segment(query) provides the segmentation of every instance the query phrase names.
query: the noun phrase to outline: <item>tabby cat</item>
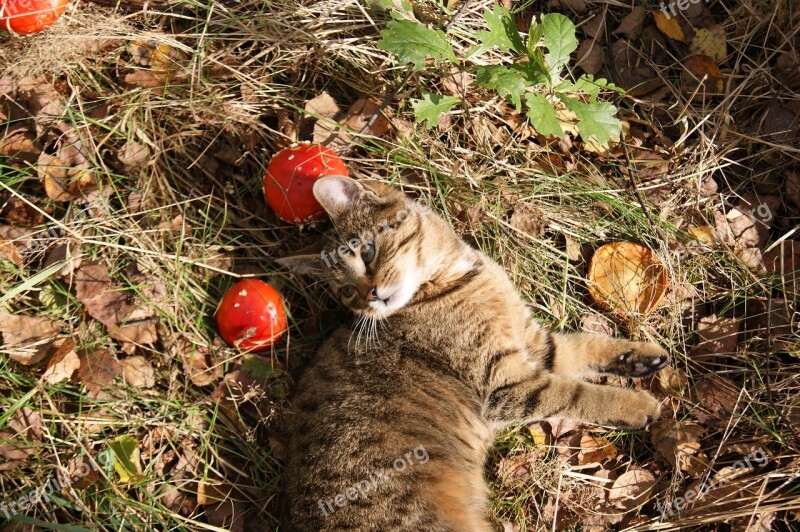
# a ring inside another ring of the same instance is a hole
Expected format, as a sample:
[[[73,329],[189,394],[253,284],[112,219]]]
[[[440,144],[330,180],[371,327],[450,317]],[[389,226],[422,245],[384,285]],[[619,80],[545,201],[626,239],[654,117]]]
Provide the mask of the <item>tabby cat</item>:
[[[431,531],[491,531],[487,488],[483,475],[485,460],[498,428],[557,416],[622,427],[641,427],[660,416],[660,403],[646,392],[582,382],[583,376],[601,374],[643,377],[665,366],[669,355],[657,345],[591,334],[550,332],[537,324],[502,267],[461,240],[447,223],[427,207],[382,184],[331,175],[316,182],[312,192],[334,221],[323,253],[283,258],[281,263],[301,273],[314,275],[326,282],[332,293],[359,317],[354,328],[342,327],[320,347],[315,359],[299,381],[291,409],[287,413],[289,456],[284,475],[288,530]]]

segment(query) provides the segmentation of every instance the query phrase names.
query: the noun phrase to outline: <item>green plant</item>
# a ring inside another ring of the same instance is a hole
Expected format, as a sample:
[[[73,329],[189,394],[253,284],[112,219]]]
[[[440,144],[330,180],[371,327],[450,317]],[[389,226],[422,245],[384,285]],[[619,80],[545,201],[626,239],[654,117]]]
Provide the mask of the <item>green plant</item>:
[[[473,74],[477,85],[493,91],[513,104],[519,112],[524,112],[534,128],[543,135],[561,137],[568,133],[579,136],[588,143],[606,146],[610,140],[618,139],[621,128],[620,121],[615,117],[617,110],[614,104],[597,100],[602,90],[619,90],[605,79],[584,75],[573,81],[566,67],[572,53],[577,47],[574,24],[565,16],[558,14],[542,14],[540,22],[532,22],[528,35],[521,35],[509,10],[501,6],[483,14],[488,29],[476,32],[479,43],[471,48],[463,59],[459,60],[444,31],[431,28],[415,20],[396,16],[382,32],[378,47],[395,55],[400,64],[411,64],[415,71],[425,71],[428,59],[432,59],[435,66],[457,65]],[[412,102],[417,122],[426,122],[426,127],[433,128],[442,113],[448,112],[463,101],[458,97],[423,92],[422,97]],[[511,54],[503,64],[473,65],[470,59],[495,48]]]

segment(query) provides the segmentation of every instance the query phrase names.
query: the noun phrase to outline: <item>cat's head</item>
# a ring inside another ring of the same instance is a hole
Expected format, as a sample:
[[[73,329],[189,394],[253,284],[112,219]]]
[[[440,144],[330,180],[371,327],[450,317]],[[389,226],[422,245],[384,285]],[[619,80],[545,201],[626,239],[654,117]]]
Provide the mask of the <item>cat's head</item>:
[[[446,223],[426,207],[408,198],[401,192],[380,183],[359,181],[344,176],[327,176],[315,182],[312,193],[331,217],[334,226],[326,235],[322,251],[314,254],[304,254],[282,258],[277,261],[297,272],[315,276],[327,283],[332,294],[358,315],[380,318],[394,313],[409,303],[423,284],[431,279],[441,268],[443,254],[450,249],[457,238]]]

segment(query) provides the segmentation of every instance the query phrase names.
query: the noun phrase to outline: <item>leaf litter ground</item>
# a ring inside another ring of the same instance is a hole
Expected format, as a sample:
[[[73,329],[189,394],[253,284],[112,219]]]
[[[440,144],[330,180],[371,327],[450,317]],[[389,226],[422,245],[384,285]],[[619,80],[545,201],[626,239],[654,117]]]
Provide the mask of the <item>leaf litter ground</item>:
[[[540,319],[552,326],[658,341],[674,356],[671,365],[651,380],[609,383],[648,388],[663,401],[662,419],[647,430],[628,432],[552,419],[501,434],[486,468],[493,490],[492,513],[505,530],[569,529],[788,529],[798,520],[800,395],[798,326],[800,179],[797,144],[800,111],[798,54],[800,15],[793,3],[689,3],[666,13],[584,0],[558,0],[549,4],[501,2],[523,33],[543,11],[564,13],[576,26],[579,45],[568,62],[580,73],[610,80],[628,92],[618,104],[622,141],[602,151],[571,131],[561,140],[533,128],[521,109],[520,92],[488,67],[511,64],[513,43],[475,51],[482,34],[498,35],[495,1],[448,2],[449,15],[433,2],[213,2],[80,0],[49,31],[29,38],[0,37],[0,175],[0,402],[0,503],[25,516],[8,523],[6,530],[29,530],[38,524],[62,522],[91,529],[275,529],[280,511],[280,470],[286,452],[279,426],[293,380],[320,341],[345,318],[319,286],[288,276],[272,260],[315,241],[319,228],[298,229],[279,221],[261,199],[262,174],[272,154],[298,140],[322,141],[343,155],[354,177],[386,180],[432,202],[462,236],[503,264]],[[646,316],[620,314],[593,305],[586,282],[593,250],[613,241],[631,241],[653,249],[669,274],[669,288],[660,306]],[[220,344],[211,318],[224,290],[242,276],[262,277],[286,296],[290,333],[270,354],[244,355]],[[391,18],[382,4],[443,30],[461,59],[474,50],[478,76],[495,76],[494,88],[455,68],[410,75],[376,45]],[[413,123],[420,101],[441,107],[423,124]],[[570,120],[566,108],[549,115],[552,133]],[[529,93],[529,109],[551,109]]]

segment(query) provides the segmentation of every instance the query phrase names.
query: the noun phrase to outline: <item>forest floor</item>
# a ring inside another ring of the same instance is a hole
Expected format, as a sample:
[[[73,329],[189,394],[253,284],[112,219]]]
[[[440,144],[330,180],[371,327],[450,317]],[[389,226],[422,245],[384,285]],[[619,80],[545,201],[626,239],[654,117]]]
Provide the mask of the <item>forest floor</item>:
[[[383,180],[429,201],[465,239],[503,264],[539,319],[551,327],[652,340],[670,350],[671,364],[653,378],[609,383],[650,389],[663,403],[662,419],[645,430],[627,431],[562,421],[520,426],[501,434],[486,466],[492,490],[492,517],[503,530],[797,530],[800,513],[800,230],[800,6],[790,0],[678,2],[664,6],[586,0],[535,2],[400,0],[75,0],[52,28],[31,37],[0,35],[0,523],[8,519],[5,530],[275,530],[280,512],[280,478],[285,449],[279,423],[295,379],[323,337],[347,318],[322,288],[277,266],[273,260],[313,242],[326,225],[299,227],[283,222],[267,207],[262,189],[265,167],[275,152],[300,140],[320,141],[340,153],[354,178]],[[488,25],[484,14],[499,4],[510,9],[523,36],[542,13],[564,13],[577,27],[578,46],[569,63],[571,74],[591,73],[626,90],[600,95],[617,107],[622,132],[605,147],[587,142],[570,128],[562,139],[540,134],[510,100],[476,82],[474,66],[515,61],[501,46],[466,57]],[[663,301],[641,313],[615,312],[593,303],[587,288],[589,262],[599,246],[616,241],[632,241],[655,251],[670,279]],[[271,351],[254,356],[223,345],[212,319],[224,290],[244,276],[265,279],[285,297],[290,329]],[[394,15],[440,29],[455,51],[454,67],[427,62],[412,71],[376,44]],[[441,93],[459,104],[419,124],[413,109],[429,93]]]

